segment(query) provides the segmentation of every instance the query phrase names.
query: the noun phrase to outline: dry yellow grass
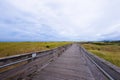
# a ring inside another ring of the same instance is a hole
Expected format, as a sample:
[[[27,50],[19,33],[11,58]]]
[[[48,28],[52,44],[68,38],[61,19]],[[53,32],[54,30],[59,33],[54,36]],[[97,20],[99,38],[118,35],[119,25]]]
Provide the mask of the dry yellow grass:
[[[115,43],[116,42],[112,43],[113,42],[109,43],[90,43],[82,44],[82,46],[84,46],[87,50],[100,57],[116,65],[120,67],[120,43],[119,42]]]
[[[65,45],[71,43],[69,42],[0,42],[0,57],[4,57],[18,54],[22,54],[32,52],[38,51],[51,49],[59,46]]]

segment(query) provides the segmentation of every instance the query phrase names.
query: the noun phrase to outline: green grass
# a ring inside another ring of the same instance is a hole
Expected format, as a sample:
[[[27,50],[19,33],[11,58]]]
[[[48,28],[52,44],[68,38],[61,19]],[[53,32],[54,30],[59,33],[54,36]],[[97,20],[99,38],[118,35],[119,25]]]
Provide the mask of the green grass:
[[[86,43],[81,45],[83,46],[90,52],[91,52],[96,55],[114,64],[120,67],[120,42],[118,43],[113,42],[115,43],[110,42],[112,43],[98,42],[100,43]]]
[[[32,52],[46,50],[51,49],[56,47],[65,45],[71,43],[69,42],[0,42],[0,57],[4,57],[14,55],[27,53]]]

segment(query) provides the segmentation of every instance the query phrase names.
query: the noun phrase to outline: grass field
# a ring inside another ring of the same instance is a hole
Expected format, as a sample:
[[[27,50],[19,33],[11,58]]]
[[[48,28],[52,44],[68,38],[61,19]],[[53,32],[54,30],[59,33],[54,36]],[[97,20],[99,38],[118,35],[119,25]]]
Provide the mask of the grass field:
[[[114,64],[120,67],[120,42],[106,42],[108,43],[104,42],[95,42],[91,43],[85,43],[81,45],[83,46],[90,52],[91,52],[96,55]]]
[[[0,57],[4,57],[14,55],[26,53],[38,51],[51,49],[56,47],[65,45],[71,43],[69,42],[0,42]]]

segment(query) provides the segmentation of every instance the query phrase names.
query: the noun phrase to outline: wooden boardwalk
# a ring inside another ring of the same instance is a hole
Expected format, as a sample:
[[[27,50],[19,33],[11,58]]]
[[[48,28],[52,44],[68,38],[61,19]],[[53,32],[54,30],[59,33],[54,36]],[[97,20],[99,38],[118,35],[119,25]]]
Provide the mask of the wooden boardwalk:
[[[81,53],[79,49],[79,46],[77,44],[73,44],[70,48],[63,53],[58,59],[48,65],[48,66],[41,70],[38,70],[32,78],[32,80],[95,80],[87,65],[86,61],[84,57],[84,54]]]

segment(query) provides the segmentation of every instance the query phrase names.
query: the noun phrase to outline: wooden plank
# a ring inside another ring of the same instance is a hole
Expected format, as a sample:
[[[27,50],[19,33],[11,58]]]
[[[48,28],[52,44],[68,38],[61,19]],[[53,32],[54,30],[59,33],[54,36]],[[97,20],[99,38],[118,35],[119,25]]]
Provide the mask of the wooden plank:
[[[19,56],[15,56],[3,59],[0,59],[0,60],[2,64],[0,66],[7,64],[14,63],[14,61],[28,59],[26,58],[31,58],[32,59],[24,61],[26,62],[26,63],[22,65],[16,66],[16,67],[13,65],[8,66],[8,67],[12,67],[14,68],[7,70],[6,68],[6,71],[1,73],[0,74],[0,80],[7,80],[5,79],[10,80],[17,80],[26,79],[32,75],[30,74],[32,74],[39,69],[43,68],[43,66],[56,59],[58,59],[56,58],[60,56],[58,55],[60,55],[71,45],[64,45],[66,46],[62,46],[51,50],[39,52],[34,53],[34,55],[32,55],[32,53]],[[33,58],[30,57],[35,57]],[[44,56],[41,56],[42,55]]]
[[[93,78],[92,74],[89,69],[86,65],[86,61],[82,54],[80,54],[79,47],[79,46],[75,44],[71,47],[60,56],[57,60],[53,62],[41,71],[39,71],[34,75],[36,76],[33,76],[32,80],[94,80],[94,76]]]

